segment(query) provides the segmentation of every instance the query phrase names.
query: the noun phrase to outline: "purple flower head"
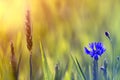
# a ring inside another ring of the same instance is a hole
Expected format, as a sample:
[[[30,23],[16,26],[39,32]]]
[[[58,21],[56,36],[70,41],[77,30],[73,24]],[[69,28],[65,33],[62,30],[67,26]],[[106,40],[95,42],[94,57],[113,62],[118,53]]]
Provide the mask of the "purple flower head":
[[[99,56],[101,56],[106,50],[103,45],[102,42],[94,42],[89,44],[89,49],[85,47],[84,48],[85,53],[89,55],[96,60],[98,60]]]

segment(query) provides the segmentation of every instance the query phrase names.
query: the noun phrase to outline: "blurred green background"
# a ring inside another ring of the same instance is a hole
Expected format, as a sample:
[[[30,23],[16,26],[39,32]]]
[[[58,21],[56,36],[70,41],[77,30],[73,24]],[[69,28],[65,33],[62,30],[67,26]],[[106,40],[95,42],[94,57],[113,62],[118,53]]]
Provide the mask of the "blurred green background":
[[[15,50],[15,54],[18,62],[18,60],[21,53],[22,55],[22,60],[20,64],[20,74],[19,79],[22,80],[29,80],[29,52],[26,47],[25,26],[25,18],[26,10],[29,9],[31,14],[32,29],[33,43],[33,74],[34,80],[42,80],[43,78],[44,72],[42,64],[42,57],[40,51],[40,43],[42,40],[44,50],[46,55],[49,68],[52,75],[52,78],[54,78],[55,72],[55,64],[59,64],[63,67],[65,67],[67,63],[68,65],[67,70],[64,77],[64,80],[73,80],[71,79],[73,72],[75,77],[77,73],[76,73],[74,66],[70,57],[70,54],[76,56],[79,60],[83,68],[87,75],[87,72],[91,63],[91,58],[85,54],[83,54],[83,48],[88,45],[88,43],[96,41],[102,41],[107,49],[106,54],[105,54],[101,57],[99,66],[101,66],[105,57],[112,57],[109,54],[111,51],[110,43],[104,34],[105,31],[109,31],[113,40],[115,49],[116,55],[119,55],[120,48],[119,43],[120,45],[119,29],[120,31],[120,0],[0,0],[0,80],[13,80],[12,73],[11,65],[10,61],[11,57],[10,45],[10,41],[13,41],[14,46]]]

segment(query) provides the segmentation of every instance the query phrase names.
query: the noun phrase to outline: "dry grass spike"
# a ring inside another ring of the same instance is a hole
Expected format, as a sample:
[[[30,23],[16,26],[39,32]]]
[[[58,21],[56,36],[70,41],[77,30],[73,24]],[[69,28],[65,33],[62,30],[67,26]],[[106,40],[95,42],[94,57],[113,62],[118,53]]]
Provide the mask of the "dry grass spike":
[[[13,75],[15,79],[16,80],[17,80],[17,61],[15,55],[13,43],[12,41],[10,45],[11,51],[11,63],[12,67]]]
[[[32,30],[30,18],[30,12],[31,11],[27,10],[26,19],[26,24],[25,22],[26,30],[26,34],[27,46],[28,50],[31,51],[32,49]]]

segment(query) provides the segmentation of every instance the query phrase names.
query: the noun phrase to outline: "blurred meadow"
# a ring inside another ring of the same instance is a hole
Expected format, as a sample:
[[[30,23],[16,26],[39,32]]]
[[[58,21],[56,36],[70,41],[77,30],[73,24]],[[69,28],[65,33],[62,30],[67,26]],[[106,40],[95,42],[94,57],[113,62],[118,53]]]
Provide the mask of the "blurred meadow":
[[[30,71],[29,61],[30,53],[28,49],[27,48],[25,25],[26,19],[26,10],[29,9],[30,13],[31,26],[32,30],[32,40],[33,44],[32,51],[32,78],[31,80],[84,80],[81,74],[77,74],[79,73],[77,68],[75,64],[74,60],[76,57],[80,64],[83,71],[87,78],[86,80],[92,80],[92,74],[91,70],[92,60],[89,56],[85,54],[84,49],[85,46],[92,42],[96,42],[101,41],[105,45],[106,51],[100,58],[98,67],[100,68],[103,64],[105,58],[108,62],[108,75],[112,75],[111,71],[112,49],[110,42],[104,34],[105,31],[111,32],[110,33],[112,39],[115,56],[115,58],[120,55],[120,39],[119,35],[120,29],[120,0],[0,0],[0,80],[17,80],[14,77],[13,70],[11,62],[12,55],[11,52],[11,41],[13,44],[16,64],[19,64],[19,76],[18,80],[30,80],[30,79],[29,75]],[[120,70],[117,71],[119,71],[116,75],[114,80],[120,80],[120,76],[117,76],[120,74]],[[102,71],[100,71],[100,75],[101,79],[99,80],[104,80],[103,76]],[[21,61],[20,59],[21,56]]]

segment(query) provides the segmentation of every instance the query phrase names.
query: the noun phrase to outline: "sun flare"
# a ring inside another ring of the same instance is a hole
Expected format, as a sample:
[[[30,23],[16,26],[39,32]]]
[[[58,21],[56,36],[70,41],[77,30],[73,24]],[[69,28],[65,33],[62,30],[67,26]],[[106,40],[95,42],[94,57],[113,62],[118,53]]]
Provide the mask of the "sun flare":
[[[0,31],[12,29],[10,28],[14,29],[12,30],[21,29],[22,28],[24,24],[24,20],[25,6],[24,7],[25,2],[22,0],[14,0],[10,1],[6,0],[0,0],[0,25],[1,23],[0,27]]]

